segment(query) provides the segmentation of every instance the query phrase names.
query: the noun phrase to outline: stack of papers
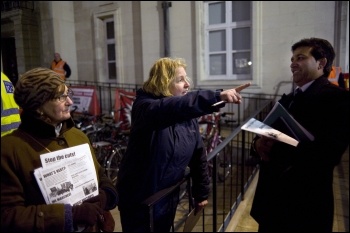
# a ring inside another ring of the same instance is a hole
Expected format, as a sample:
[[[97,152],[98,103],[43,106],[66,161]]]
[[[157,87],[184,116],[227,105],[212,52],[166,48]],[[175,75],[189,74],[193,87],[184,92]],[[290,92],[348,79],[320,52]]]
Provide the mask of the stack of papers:
[[[252,118],[245,123],[240,129],[248,131],[271,138],[291,145],[296,147],[300,141],[314,141],[314,136],[302,126],[299,122],[295,120],[281,104],[277,102],[267,116],[263,123],[254,118]],[[278,130],[270,126],[274,126],[278,126]]]
[[[40,188],[44,198],[47,204],[61,203],[65,204],[78,205],[84,201],[94,196],[98,195],[98,181],[92,156],[89,145],[87,143],[82,145],[72,147],[40,155],[42,167],[35,169],[34,175]]]

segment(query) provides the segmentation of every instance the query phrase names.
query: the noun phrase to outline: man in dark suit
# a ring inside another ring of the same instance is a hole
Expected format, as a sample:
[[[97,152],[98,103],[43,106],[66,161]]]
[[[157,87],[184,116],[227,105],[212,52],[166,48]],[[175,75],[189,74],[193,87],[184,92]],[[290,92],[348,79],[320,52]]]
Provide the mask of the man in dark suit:
[[[252,151],[261,158],[259,178],[250,215],[259,223],[259,232],[301,232],[305,231],[332,232],[334,208],[333,185],[333,169],[340,161],[342,156],[349,144],[349,92],[330,83],[327,78],[331,70],[335,54],[333,47],[328,41],[318,38],[301,39],[291,47],[292,53],[290,69],[293,74],[293,81],[301,92],[296,97],[294,92],[282,96],[279,101],[301,125],[305,127],[314,137],[314,141],[301,141],[296,147],[263,137],[256,137],[252,145]],[[273,127],[282,130],[277,123]]]

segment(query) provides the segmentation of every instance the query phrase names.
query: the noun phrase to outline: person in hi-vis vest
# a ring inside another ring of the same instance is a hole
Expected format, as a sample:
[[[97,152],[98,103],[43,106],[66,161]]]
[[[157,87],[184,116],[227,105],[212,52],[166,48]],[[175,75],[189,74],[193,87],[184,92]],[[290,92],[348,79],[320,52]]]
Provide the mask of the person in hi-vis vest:
[[[69,66],[66,61],[62,60],[60,54],[56,52],[54,55],[54,59],[51,64],[51,69],[60,75],[60,78],[65,81],[68,77],[69,78],[71,74],[71,70]]]
[[[331,83],[340,87],[346,88],[345,87],[344,78],[341,67],[337,67],[333,65],[332,68],[332,69],[328,77],[328,79]]]
[[[12,83],[8,77],[2,72],[1,73],[1,137],[5,135],[10,133],[19,126],[21,121],[19,111],[19,107],[15,101],[13,95],[14,91],[14,87]]]

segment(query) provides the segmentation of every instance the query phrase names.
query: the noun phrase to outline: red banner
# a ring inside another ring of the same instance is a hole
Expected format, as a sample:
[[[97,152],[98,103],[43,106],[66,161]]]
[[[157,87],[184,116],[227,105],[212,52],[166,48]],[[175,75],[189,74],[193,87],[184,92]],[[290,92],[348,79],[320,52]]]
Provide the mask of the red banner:
[[[131,115],[132,105],[136,97],[136,93],[134,92],[129,92],[121,89],[117,89],[116,92],[115,96],[114,115],[115,122],[121,122],[121,128],[122,130],[126,130],[130,129],[131,125]]]
[[[73,98],[73,106],[77,106],[76,114],[77,113],[82,113],[87,112],[92,115],[96,115],[95,116],[100,114],[100,108],[96,93],[96,87],[92,86],[69,86],[70,90],[71,88],[74,93]]]

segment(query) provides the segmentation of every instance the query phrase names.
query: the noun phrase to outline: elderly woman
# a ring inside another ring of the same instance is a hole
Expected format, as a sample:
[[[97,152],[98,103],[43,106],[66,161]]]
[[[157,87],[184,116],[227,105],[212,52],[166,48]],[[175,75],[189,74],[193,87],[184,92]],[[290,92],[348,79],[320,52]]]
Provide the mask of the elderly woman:
[[[88,229],[96,229],[96,224],[101,226],[105,218],[100,218],[106,211],[116,207],[118,198],[116,189],[111,182],[105,175],[103,169],[97,161],[88,139],[85,134],[75,127],[70,114],[70,107],[73,103],[72,98],[73,93],[53,70],[43,68],[35,68],[23,74],[17,83],[14,94],[15,101],[23,110],[21,117],[21,123],[18,129],[1,138],[1,229],[5,232],[71,232],[78,226],[84,226]],[[99,183],[99,195],[84,202],[80,205],[74,206],[67,204],[47,204],[33,175],[33,171],[42,166],[39,155],[79,145],[88,143],[94,160],[95,170]],[[113,221],[111,225],[114,225],[113,218],[106,218]]]

